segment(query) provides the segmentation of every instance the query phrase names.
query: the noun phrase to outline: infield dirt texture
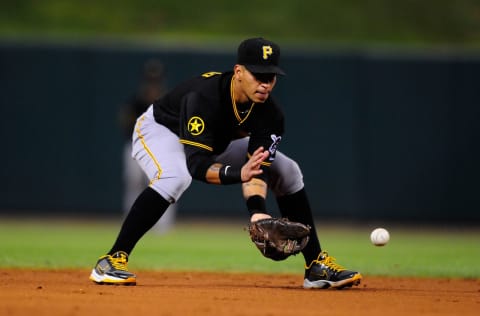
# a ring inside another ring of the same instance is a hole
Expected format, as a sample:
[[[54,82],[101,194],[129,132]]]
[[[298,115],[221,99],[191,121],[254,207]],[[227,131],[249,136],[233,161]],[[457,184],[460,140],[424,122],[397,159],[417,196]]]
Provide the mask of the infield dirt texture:
[[[138,272],[138,286],[99,286],[88,280],[89,270],[50,270],[2,269],[0,288],[0,315],[180,315],[302,315],[358,315],[362,316],[431,315],[477,315],[480,308],[480,280],[466,279],[448,279],[388,277],[374,277],[364,276],[364,280],[360,286],[343,290],[306,290],[301,287],[301,275],[277,274],[216,273],[206,272]]]

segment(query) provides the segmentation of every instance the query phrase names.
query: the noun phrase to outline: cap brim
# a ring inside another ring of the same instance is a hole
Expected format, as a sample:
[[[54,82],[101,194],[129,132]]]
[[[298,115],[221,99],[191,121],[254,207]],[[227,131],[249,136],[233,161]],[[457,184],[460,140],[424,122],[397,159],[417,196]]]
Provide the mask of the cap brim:
[[[269,73],[273,73],[279,75],[286,75],[286,74],[280,67],[271,65],[243,65],[252,73],[263,73],[261,74]]]

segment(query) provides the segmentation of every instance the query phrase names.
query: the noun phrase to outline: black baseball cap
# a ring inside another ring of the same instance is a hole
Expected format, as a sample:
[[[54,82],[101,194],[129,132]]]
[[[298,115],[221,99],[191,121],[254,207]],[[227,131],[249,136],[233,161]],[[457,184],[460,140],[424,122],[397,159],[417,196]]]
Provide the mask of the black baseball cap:
[[[278,45],[261,37],[253,38],[247,39],[239,44],[237,58],[237,63],[246,67],[251,73],[272,73],[281,75],[285,75],[285,72],[279,67],[280,49]]]

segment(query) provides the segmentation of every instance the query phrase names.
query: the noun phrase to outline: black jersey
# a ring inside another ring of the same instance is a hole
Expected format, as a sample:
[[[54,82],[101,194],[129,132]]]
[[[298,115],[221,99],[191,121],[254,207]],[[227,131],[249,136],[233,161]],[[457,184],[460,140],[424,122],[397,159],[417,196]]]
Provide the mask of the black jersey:
[[[244,136],[250,136],[249,144],[245,159],[259,147],[262,146],[271,153],[263,164],[263,168],[268,167],[274,160],[277,147],[284,130],[284,114],[271,96],[264,103],[254,104],[246,104],[244,108],[235,107],[231,97],[231,84],[233,72],[222,73],[210,72],[189,80],[179,85],[154,103],[154,115],[156,122],[166,126],[180,138],[180,142],[184,144],[187,160],[187,164],[191,174],[196,179],[204,181],[207,169],[215,162],[215,156],[223,152],[232,140]]]

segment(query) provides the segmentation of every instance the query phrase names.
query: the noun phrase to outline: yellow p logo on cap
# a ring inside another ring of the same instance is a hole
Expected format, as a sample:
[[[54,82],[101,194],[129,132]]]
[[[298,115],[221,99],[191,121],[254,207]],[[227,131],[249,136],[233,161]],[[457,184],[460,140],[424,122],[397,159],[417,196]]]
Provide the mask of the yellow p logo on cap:
[[[262,46],[263,52],[263,59],[267,60],[269,56],[273,54],[273,51],[271,46]]]

